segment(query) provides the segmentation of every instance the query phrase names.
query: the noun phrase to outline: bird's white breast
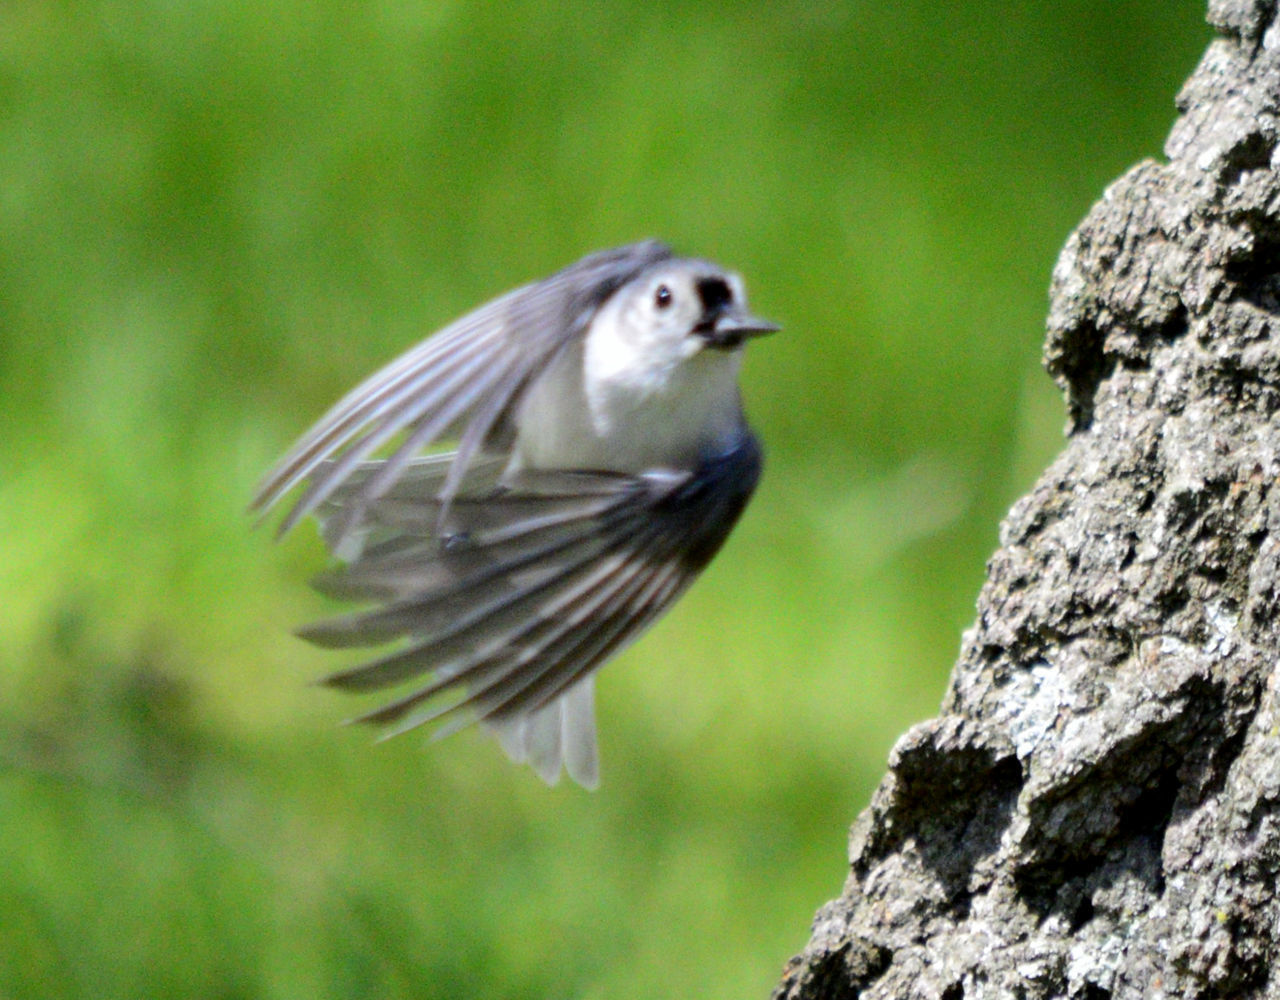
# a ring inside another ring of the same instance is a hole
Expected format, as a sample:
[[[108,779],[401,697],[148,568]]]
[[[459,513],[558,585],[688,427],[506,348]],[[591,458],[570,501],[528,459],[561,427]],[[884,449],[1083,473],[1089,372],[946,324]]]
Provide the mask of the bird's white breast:
[[[513,467],[597,470],[638,473],[657,468],[688,469],[709,451],[733,439],[742,425],[737,378],[741,353],[703,349],[691,340],[688,355],[649,351],[611,337],[587,338],[568,346],[526,392],[519,409]]]

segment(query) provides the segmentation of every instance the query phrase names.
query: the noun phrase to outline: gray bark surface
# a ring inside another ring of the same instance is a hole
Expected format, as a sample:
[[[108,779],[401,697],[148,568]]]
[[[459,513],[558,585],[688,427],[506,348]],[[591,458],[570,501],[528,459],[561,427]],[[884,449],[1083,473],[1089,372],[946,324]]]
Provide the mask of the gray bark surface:
[[[789,965],[774,1000],[830,998],[1280,998],[1280,900],[1280,717],[1276,670],[1280,649],[1280,40],[1276,0],[1214,0],[1208,16],[1219,33],[1178,98],[1179,118],[1165,146],[1168,163],[1141,162],[1111,186],[1068,241],[1054,270],[1045,361],[1067,396],[1070,424],[1066,449],[1007,518],[939,717],[912,729],[895,745],[884,780],[850,834],[850,872],[842,896],[819,910],[808,947]]]

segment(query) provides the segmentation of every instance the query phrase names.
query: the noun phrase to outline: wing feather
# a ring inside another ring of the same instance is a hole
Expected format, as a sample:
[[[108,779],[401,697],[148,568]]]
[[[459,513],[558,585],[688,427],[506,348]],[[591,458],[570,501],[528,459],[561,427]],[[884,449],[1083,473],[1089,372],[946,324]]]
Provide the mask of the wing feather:
[[[305,490],[281,524],[279,534],[286,532],[317,507],[343,484],[349,474],[362,464],[367,457],[406,428],[417,424],[408,441],[418,447],[424,447],[440,436],[482,398],[492,385],[492,359],[482,356],[457,369],[432,392],[422,394],[401,405],[393,418],[385,419],[373,425],[361,436],[344,442],[346,449],[309,481]],[[397,452],[395,464],[388,462],[383,468],[393,473],[402,469],[409,457],[407,453]],[[384,474],[380,473],[365,483],[365,491]]]
[[[488,360],[497,346],[501,331],[497,326],[485,330],[469,324],[461,330],[446,330],[420,345],[352,390],[306,433],[263,481],[252,503],[252,508],[266,510],[359,434],[361,429],[385,420],[394,419],[405,403],[416,395],[433,392],[459,368],[480,357]]]
[[[550,734],[573,734],[574,769],[592,781],[595,749],[583,742],[595,729],[583,719],[579,689],[603,663],[647,629],[689,585],[727,535],[755,485],[761,459],[754,439],[746,430],[732,451],[707,459],[694,473],[635,476],[525,472],[513,485],[488,496],[464,495],[455,500],[448,517],[460,540],[452,550],[429,532],[442,501],[394,495],[368,501],[364,515],[388,531],[411,526],[425,533],[397,538],[401,545],[370,551],[330,578],[325,589],[349,576],[351,592],[373,596],[396,595],[382,606],[312,627],[303,635],[327,645],[356,645],[402,638],[404,647],[375,660],[331,675],[325,683],[350,691],[377,691],[425,678],[395,699],[353,720],[385,726],[387,736],[433,722],[442,736],[478,719],[488,724],[542,772],[567,761],[566,750],[548,745]]]
[[[597,567],[594,579],[586,581],[578,591],[573,615],[561,615],[566,603],[563,599],[535,618],[527,619],[509,633],[496,640],[489,651],[443,671],[435,680],[390,704],[361,716],[358,721],[385,724],[404,720],[410,711],[442,692],[465,685],[467,694],[455,702],[434,706],[407,719],[404,725],[395,727],[398,732],[430,722],[463,708],[473,709],[474,717],[485,718],[562,664],[561,654],[582,644],[593,630],[583,630],[583,616],[622,584],[615,580],[612,589],[608,588],[608,578],[618,575],[619,567],[616,562],[613,566]],[[460,725],[472,720],[467,717],[460,720]],[[604,585],[606,594],[596,593]],[[578,630],[579,634],[571,636],[571,630]]]
[[[250,508],[266,512],[303,480],[311,481],[279,527],[282,534],[327,500],[368,457],[406,430],[409,437],[377,474],[363,483],[370,500],[389,487],[413,461],[414,453],[455,432],[462,438],[442,487],[445,506],[463,482],[469,467],[529,380],[542,370],[569,339],[582,334],[596,307],[617,289],[647,267],[672,255],[668,248],[653,240],[591,255],[544,280],[510,292],[453,323],[358,386],[308,431],[263,481]]]

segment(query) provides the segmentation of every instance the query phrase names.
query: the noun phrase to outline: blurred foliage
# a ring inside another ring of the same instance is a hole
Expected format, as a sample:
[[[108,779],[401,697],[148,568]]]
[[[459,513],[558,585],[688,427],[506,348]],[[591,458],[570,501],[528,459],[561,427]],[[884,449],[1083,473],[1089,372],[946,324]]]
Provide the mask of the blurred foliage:
[[[1003,512],[1058,448],[1062,407],[1038,364],[1048,273],[1065,237],[1114,175],[1159,148],[1174,115],[1172,99],[1210,35],[1193,0],[723,4],[378,2],[7,0],[0,8],[0,992],[7,997],[763,997],[843,877],[845,829],[867,800],[897,734],[935,711]],[[742,270],[758,311],[787,327],[748,357],[745,396],[770,458],[761,492],[725,551],[679,608],[602,676],[603,790],[547,789],[476,732],[433,745],[415,736],[373,746],[366,732],[333,727],[354,705],[304,683],[337,664],[287,633],[323,607],[304,582],[324,561],[310,529],[275,546],[242,515],[256,479],[290,440],[356,380],[464,309],[597,248],[651,235]]]

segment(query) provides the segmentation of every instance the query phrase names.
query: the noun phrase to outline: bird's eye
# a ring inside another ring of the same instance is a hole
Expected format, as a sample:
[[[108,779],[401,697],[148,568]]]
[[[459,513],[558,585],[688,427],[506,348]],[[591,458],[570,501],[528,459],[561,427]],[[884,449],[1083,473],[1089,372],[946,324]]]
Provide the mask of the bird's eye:
[[[657,309],[665,309],[670,306],[673,299],[673,295],[670,289],[667,285],[663,284],[656,289],[654,301]]]

